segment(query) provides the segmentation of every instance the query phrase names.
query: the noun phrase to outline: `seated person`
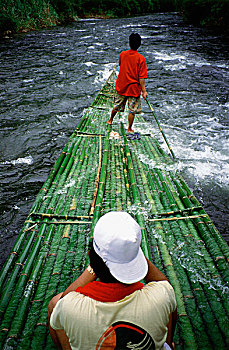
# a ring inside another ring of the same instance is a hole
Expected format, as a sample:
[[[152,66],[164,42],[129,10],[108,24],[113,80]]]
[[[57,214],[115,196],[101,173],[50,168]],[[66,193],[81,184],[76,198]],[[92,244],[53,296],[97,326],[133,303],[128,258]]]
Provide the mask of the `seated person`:
[[[54,297],[49,304],[50,333],[55,344],[63,349],[83,350],[100,349],[169,349],[174,347],[172,341],[176,320],[176,301],[173,289],[168,280],[144,255],[140,246],[141,240],[141,229],[135,220],[126,212],[109,212],[100,218],[95,227],[94,232],[93,245],[89,252],[90,264],[82,274],[63,292]],[[144,279],[146,286],[139,282]]]

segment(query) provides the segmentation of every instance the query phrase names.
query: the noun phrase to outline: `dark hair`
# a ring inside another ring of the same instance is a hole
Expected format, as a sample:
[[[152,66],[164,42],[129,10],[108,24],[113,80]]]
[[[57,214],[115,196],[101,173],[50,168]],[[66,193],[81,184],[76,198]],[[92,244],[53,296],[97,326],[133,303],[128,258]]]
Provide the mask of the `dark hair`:
[[[89,252],[90,264],[96,275],[101,281],[101,282],[108,283],[120,283],[110,272],[109,268],[106,265],[102,258],[96,253],[92,244],[91,244],[89,248]]]
[[[129,44],[131,49],[136,50],[140,47],[141,43],[141,36],[137,33],[132,33],[129,37]]]

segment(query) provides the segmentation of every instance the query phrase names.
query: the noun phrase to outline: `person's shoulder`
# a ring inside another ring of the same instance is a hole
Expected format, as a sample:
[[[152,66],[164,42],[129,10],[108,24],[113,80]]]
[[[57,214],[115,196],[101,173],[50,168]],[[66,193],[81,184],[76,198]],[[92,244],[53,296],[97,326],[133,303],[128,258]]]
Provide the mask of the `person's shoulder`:
[[[141,53],[137,51],[138,56],[143,60],[145,60],[145,56]]]
[[[167,280],[162,280],[164,281],[154,281],[150,282],[144,286],[144,288],[148,288],[153,289],[158,288],[162,288],[167,290],[170,291],[170,290],[173,291],[173,287],[172,286]]]
[[[71,291],[62,298],[59,300],[62,300],[64,304],[65,303],[71,302],[75,299],[79,298],[82,294],[78,293],[80,292],[75,291]]]
[[[125,55],[129,54],[129,51],[131,50],[123,50],[125,51],[121,51],[120,55]]]
[[[168,280],[161,280],[159,281],[153,281],[149,282],[144,286],[151,285],[155,285],[153,284],[158,285],[163,285],[172,287]]]
[[[175,306],[176,304],[176,299],[174,290],[172,286],[167,280],[162,280],[164,281],[156,281],[150,282],[144,286],[146,293],[147,291],[155,295],[159,295],[159,294],[165,298],[171,303]]]

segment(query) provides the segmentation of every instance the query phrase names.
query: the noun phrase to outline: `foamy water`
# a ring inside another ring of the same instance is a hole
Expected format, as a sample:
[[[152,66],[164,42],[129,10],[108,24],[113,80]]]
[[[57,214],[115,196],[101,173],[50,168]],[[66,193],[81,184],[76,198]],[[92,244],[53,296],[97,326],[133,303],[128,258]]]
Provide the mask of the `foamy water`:
[[[9,160],[1,162],[2,165],[10,165],[10,164],[15,166],[23,164],[25,164],[29,165],[33,164],[33,160],[32,156],[27,156],[29,157],[15,159],[11,160]]]

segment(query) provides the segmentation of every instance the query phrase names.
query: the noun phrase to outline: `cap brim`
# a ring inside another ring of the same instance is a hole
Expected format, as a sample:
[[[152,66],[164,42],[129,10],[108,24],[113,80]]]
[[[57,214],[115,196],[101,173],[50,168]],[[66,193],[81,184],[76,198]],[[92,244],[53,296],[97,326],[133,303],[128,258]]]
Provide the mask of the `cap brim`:
[[[141,280],[146,276],[148,269],[148,264],[146,259],[143,253],[141,248],[139,248],[139,251],[135,259],[128,263],[122,264],[114,263],[110,261],[106,261],[106,265],[107,265],[112,275],[120,282],[129,284],[134,283]]]

